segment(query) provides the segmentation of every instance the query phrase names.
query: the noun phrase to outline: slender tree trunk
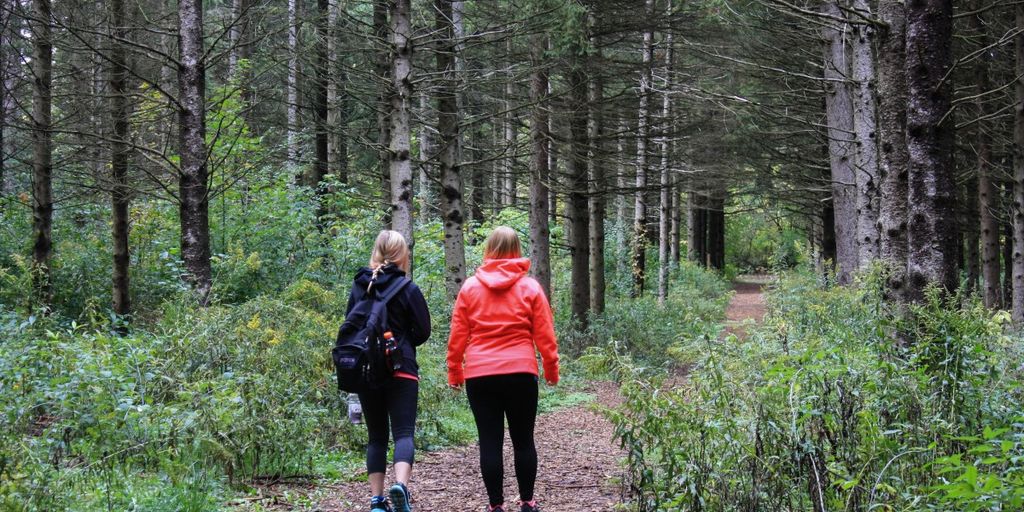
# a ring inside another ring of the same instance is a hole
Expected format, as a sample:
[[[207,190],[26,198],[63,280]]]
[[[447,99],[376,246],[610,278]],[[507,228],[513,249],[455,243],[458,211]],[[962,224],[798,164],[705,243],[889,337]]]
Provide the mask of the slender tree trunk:
[[[445,284],[448,300],[454,301],[466,276],[463,227],[464,217],[462,201],[463,189],[458,158],[460,154],[459,117],[457,94],[458,81],[456,66],[456,53],[459,47],[455,32],[452,0],[434,0],[435,27],[440,43],[436,56],[437,72],[442,78],[436,89],[438,109],[437,125],[439,154],[438,158],[442,188],[440,195],[444,228]]]
[[[1013,222],[1013,251],[1012,255],[1013,267],[1012,312],[1013,321],[1019,325],[1024,323],[1024,4],[1017,4],[1016,9],[1016,23],[1019,33],[1015,38],[1016,60],[1016,77],[1015,94],[1016,106],[1014,112],[1014,177],[1012,218]]]
[[[1003,265],[1002,288],[1001,292],[1002,296],[1003,308],[1008,310],[1012,309],[1013,285],[1013,262],[1014,228],[1012,216],[1012,206],[1010,206],[1010,215],[1005,222],[1000,223],[1004,239],[1001,246]],[[1006,190],[1003,191],[1009,204],[1013,199],[1012,182],[1007,184]]]
[[[384,218],[384,223],[389,229],[392,225],[391,211],[392,207],[391,181],[390,176],[392,155],[389,149],[391,142],[391,98],[393,85],[391,79],[391,42],[388,18],[389,6],[388,0],[374,0],[372,21],[375,40],[379,50],[375,53],[374,66],[374,75],[377,82],[378,93],[377,104],[377,145],[379,153],[379,168],[383,203],[386,207]]]
[[[33,77],[32,126],[33,162],[33,266],[33,288],[38,299],[45,305],[49,305],[52,293],[50,261],[52,253],[52,221],[53,217],[51,108],[52,98],[52,57],[53,51],[51,21],[51,0],[32,0],[33,18],[30,24],[33,46],[33,59],[31,64]]]
[[[681,258],[681,241],[682,219],[682,210],[680,193],[679,179],[673,175],[671,182],[671,215],[670,238],[670,260],[673,268],[678,268]]]
[[[878,213],[878,162],[876,106],[875,61],[873,47],[876,32],[872,23],[854,25],[855,36],[852,43],[852,76],[855,86],[855,99],[853,113],[854,131],[857,143],[856,150],[856,170],[857,196],[856,200],[857,220],[857,243],[859,267],[865,267],[879,257]],[[872,16],[869,0],[852,0],[852,7],[859,18],[869,20]]]
[[[906,68],[915,72],[908,74],[907,142],[909,158],[908,233],[908,297],[913,301],[923,301],[925,288],[931,283],[952,291],[956,284],[956,243],[954,169],[952,164],[953,124],[946,119],[951,106],[951,87],[946,77],[952,65],[952,0],[922,0],[907,4]]]
[[[992,174],[992,155],[990,137],[991,123],[985,118],[992,114],[985,98],[979,97],[976,101],[978,120],[975,126],[977,133],[976,145],[977,155],[977,213],[980,220],[981,256],[981,275],[983,283],[982,295],[985,306],[991,308],[999,308],[1001,303],[1000,227],[994,213],[999,200]],[[981,46],[987,46],[989,42],[986,25],[983,19],[982,1],[974,1],[971,9],[979,12],[970,16],[972,29],[978,37]],[[989,74],[989,64],[987,58],[978,58],[975,76],[978,86],[978,94],[990,91],[992,86]],[[969,272],[972,277],[977,276],[977,272]],[[976,233],[976,229],[971,229],[970,233]],[[973,249],[977,250],[976,242]]]
[[[13,114],[11,90],[16,67],[10,54],[11,50],[6,50],[0,56],[0,199],[6,194],[7,143],[6,138],[7,127]],[[0,48],[12,48],[12,42],[7,30],[12,16],[13,0],[1,0],[0,5]]]
[[[883,23],[879,33],[878,72],[880,155],[880,206],[879,211],[880,257],[887,262],[889,273],[886,284],[890,298],[901,300],[905,291],[905,276],[907,253],[906,245],[908,156],[906,142],[906,114],[907,96],[905,43],[906,13],[903,0],[880,0],[879,5],[879,16]]]
[[[344,84],[347,77],[343,67],[339,62],[338,53],[338,38],[340,33],[338,17],[340,6],[340,1],[336,0],[329,3],[327,34],[328,63],[327,80],[327,101],[328,109],[327,118],[328,140],[328,173],[333,173],[339,183],[347,183],[347,162],[348,158],[347,137],[347,116],[344,99],[346,88]]]
[[[549,169],[549,158],[548,151],[550,140],[548,112],[548,79],[544,54],[547,46],[547,37],[543,34],[534,34],[530,39],[531,78],[530,99],[532,104],[530,134],[532,148],[530,168],[531,175],[529,208],[531,275],[541,284],[549,298],[551,295],[550,244],[549,217],[549,192],[547,184]]]
[[[110,31],[114,36],[110,53],[111,125],[113,129],[113,136],[111,142],[111,170],[113,179],[112,200],[112,237],[113,253],[112,306],[115,313],[122,316],[130,315],[131,311],[129,266],[130,261],[129,244],[129,204],[130,190],[127,177],[129,150],[128,140],[129,136],[128,86],[127,51],[122,41],[127,40],[127,20],[125,0],[110,0],[111,22]]]
[[[241,21],[244,9],[243,0],[232,0],[232,14],[231,25],[229,28],[229,42],[228,65],[227,76],[228,80],[237,78],[241,34],[243,25]],[[118,0],[111,0],[112,2]]]
[[[670,29],[664,36],[664,89],[660,128],[661,132],[659,142],[661,154],[660,178],[659,225],[659,274],[657,299],[659,304],[664,304],[668,293],[670,257],[671,192],[671,176],[669,166],[670,162],[668,133],[671,122],[671,86],[672,82],[671,78],[673,58],[673,35]],[[668,0],[666,10],[666,17],[670,19],[673,11],[672,1]]]
[[[725,190],[720,190],[711,194],[707,217],[707,227],[708,231],[707,240],[708,248],[707,246],[708,262],[711,267],[718,270],[724,269],[725,218],[724,212],[725,198]]]
[[[512,72],[512,64],[511,59],[508,64],[509,70],[505,78],[504,99],[504,106],[505,112],[502,118],[502,127],[504,156],[501,160],[501,172],[498,176],[498,186],[496,191],[500,197],[500,204],[502,208],[514,206],[516,201],[516,183],[514,171],[515,153],[515,119],[513,111],[513,102],[514,88]],[[511,58],[512,52],[512,38],[507,38],[506,43],[506,52]]]
[[[417,166],[417,180],[416,195],[419,206],[420,215],[434,217],[433,213],[428,210],[433,208],[436,203],[434,199],[433,187],[431,182],[432,176],[440,176],[436,173],[434,159],[440,158],[439,152],[444,150],[443,144],[438,140],[440,150],[435,147],[434,134],[431,129],[436,129],[438,123],[434,122],[434,128],[431,127],[431,109],[428,92],[424,91],[419,94],[421,123],[419,133],[419,162]],[[440,90],[436,94],[440,99]]]
[[[650,25],[654,17],[654,0],[645,0],[645,12],[648,25],[643,30],[642,66],[639,87],[639,101],[637,135],[636,187],[632,247],[633,260],[632,271],[633,276],[632,297],[642,296],[645,284],[646,250],[648,234],[646,229],[647,217],[647,202],[646,197],[648,162],[647,163],[649,134],[650,100],[652,90],[653,30]]]
[[[588,156],[588,163],[590,179],[589,225],[590,231],[589,249],[590,287],[590,306],[595,315],[601,315],[605,309],[606,282],[605,277],[605,251],[606,179],[606,163],[608,154],[606,150],[606,131],[604,113],[604,83],[600,74],[592,77],[589,83],[588,109],[589,113],[588,133],[590,152]],[[599,52],[594,58],[599,61],[601,57]]]
[[[329,36],[329,0],[317,0],[316,35],[316,64],[314,76],[315,89],[314,94],[315,161],[309,185],[314,188],[318,197],[318,217],[323,216],[326,212],[323,195],[327,192],[324,181],[329,171],[329,150],[328,135],[331,128],[328,125],[328,85],[330,81],[330,66],[328,42]]]
[[[852,93],[847,81],[851,75],[851,68],[847,53],[847,38],[844,33],[846,25],[834,26],[835,22],[822,31],[826,42],[825,51],[824,77],[826,81],[826,113],[828,128],[829,150],[834,209],[837,253],[835,262],[838,268],[838,279],[841,284],[847,284],[858,267],[858,256],[856,238],[857,223],[850,220],[858,218],[856,210],[857,203],[855,167],[854,162],[856,151],[854,146]],[[823,13],[832,18],[846,18],[837,0],[829,0],[823,6]]]
[[[181,253],[187,274],[186,278],[192,286],[202,305],[208,304],[211,285],[210,237],[208,212],[207,167],[205,137],[205,73],[202,0],[179,0],[179,120],[180,171],[179,178],[179,207],[181,230]]]
[[[566,212],[571,229],[569,234],[571,258],[571,313],[581,329],[586,330],[590,306],[589,235],[589,208],[587,196],[588,187],[587,170],[587,83],[582,61],[578,51],[573,51],[574,56],[567,78],[569,109],[570,145],[567,166],[567,180],[568,190],[566,202]]]
[[[299,29],[298,10],[299,0],[288,0],[288,45],[289,51],[288,66],[287,89],[287,156],[290,172],[296,173],[301,159],[298,138],[299,94],[298,90],[299,60],[298,35]],[[297,175],[301,178],[301,172]]]
[[[709,200],[708,196],[700,192],[695,192],[690,195],[691,210],[690,233],[691,260],[703,265],[709,265],[708,254],[710,244],[709,243],[708,229],[709,219]]]
[[[410,0],[394,0],[391,5],[392,65],[391,72],[393,88],[391,99],[391,138],[389,148],[391,156],[390,168],[393,229],[403,234],[409,244],[410,248],[414,247],[413,230],[413,193],[410,151],[411,143],[410,104],[413,94],[411,75],[412,71],[412,40]]]

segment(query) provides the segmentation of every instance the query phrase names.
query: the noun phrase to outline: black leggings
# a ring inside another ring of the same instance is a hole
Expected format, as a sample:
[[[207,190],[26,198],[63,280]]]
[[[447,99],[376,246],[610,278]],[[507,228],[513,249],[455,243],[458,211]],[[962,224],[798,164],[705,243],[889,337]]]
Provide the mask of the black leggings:
[[[538,397],[538,380],[535,375],[524,373],[468,378],[466,384],[467,397],[477,425],[480,448],[480,468],[491,506],[503,504],[503,454],[504,420],[508,420],[510,438],[513,446],[515,472],[522,501],[532,501],[538,463],[534,434]]]
[[[368,432],[367,459],[367,470],[369,474],[385,472],[389,435],[389,428],[393,432],[395,444],[393,463],[406,462],[410,464],[414,463],[414,434],[417,410],[418,390],[418,381],[395,376],[381,388],[358,394]]]

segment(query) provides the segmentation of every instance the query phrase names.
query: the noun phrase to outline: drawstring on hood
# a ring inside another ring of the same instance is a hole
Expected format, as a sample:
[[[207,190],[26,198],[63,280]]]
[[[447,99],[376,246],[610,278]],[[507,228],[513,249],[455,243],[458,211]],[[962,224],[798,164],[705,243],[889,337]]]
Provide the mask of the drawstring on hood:
[[[495,259],[485,260],[482,266],[477,269],[475,276],[483,285],[492,290],[505,290],[511,287],[524,276],[526,275],[530,268],[530,260],[527,258],[512,258],[510,259]]]

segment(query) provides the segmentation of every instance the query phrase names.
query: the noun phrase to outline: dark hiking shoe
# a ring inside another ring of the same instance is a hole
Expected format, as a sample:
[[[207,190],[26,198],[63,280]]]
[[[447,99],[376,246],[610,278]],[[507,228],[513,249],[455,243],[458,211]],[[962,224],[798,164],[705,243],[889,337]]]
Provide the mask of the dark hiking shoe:
[[[394,512],[411,512],[411,497],[406,485],[399,482],[393,485],[389,490],[389,494],[391,502],[394,507]]]
[[[376,496],[371,499],[371,503],[370,512],[393,512],[393,511],[387,500],[387,498],[382,496]]]
[[[536,502],[536,501],[525,502],[521,501],[520,503],[521,505],[520,512],[540,512],[540,509]]]
[[[503,503],[502,505],[492,506],[494,507],[488,506],[487,512],[506,512],[504,508]]]

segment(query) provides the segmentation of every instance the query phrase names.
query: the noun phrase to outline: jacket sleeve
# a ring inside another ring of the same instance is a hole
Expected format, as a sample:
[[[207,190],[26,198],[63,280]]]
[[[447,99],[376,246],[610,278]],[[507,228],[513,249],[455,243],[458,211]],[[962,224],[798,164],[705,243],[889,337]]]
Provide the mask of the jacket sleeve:
[[[414,346],[419,346],[426,342],[431,333],[431,323],[429,311],[426,301],[420,289],[414,285],[409,285],[407,293],[407,297],[410,315],[412,320],[411,327],[409,332],[410,340]]]
[[[470,334],[468,318],[468,306],[466,302],[465,287],[457,296],[452,316],[447,352],[448,383],[454,386],[461,385],[465,382],[464,373],[464,355]]]
[[[538,288],[532,299],[532,326],[534,342],[542,358],[544,373],[544,379],[551,384],[556,384],[559,380],[559,359],[557,343],[554,327],[552,310],[543,290]]]

